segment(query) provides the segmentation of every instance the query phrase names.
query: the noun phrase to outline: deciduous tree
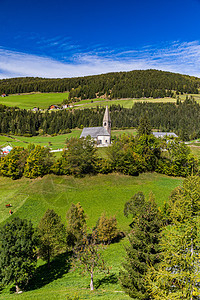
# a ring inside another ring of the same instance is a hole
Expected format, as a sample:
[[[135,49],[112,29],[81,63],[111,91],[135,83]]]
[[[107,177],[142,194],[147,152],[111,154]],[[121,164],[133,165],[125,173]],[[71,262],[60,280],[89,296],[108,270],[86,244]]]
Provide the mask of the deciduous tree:
[[[94,290],[94,274],[95,270],[103,271],[104,272],[108,272],[109,269],[107,268],[104,260],[102,257],[102,253],[103,249],[102,246],[97,243],[97,237],[95,232],[92,232],[92,234],[88,236],[87,234],[84,234],[82,241],[81,246],[76,248],[75,250],[74,257],[74,266],[82,270],[82,271],[90,274],[90,287],[91,291]]]
[[[67,149],[63,151],[62,158],[61,156],[60,163],[60,167],[64,175],[65,174],[72,174],[77,177],[80,177],[86,175],[84,174],[96,173],[96,163],[97,161],[96,148],[94,147],[95,143],[90,137],[85,137],[87,138],[82,138],[80,139],[76,138],[72,138],[67,141],[66,146]]]
[[[4,157],[3,156],[0,160],[0,173],[4,176],[10,177],[13,179],[18,179],[23,176],[24,168],[28,154],[28,151],[22,147],[14,147],[9,154]]]
[[[41,176],[45,176],[43,175],[48,174],[53,163],[52,158],[53,160],[53,156],[51,152],[50,154],[49,148],[44,147],[39,145],[37,145],[30,153],[30,155],[28,156],[24,171],[25,178],[26,177],[31,178],[35,178]]]
[[[117,228],[117,220],[115,216],[108,217],[107,218],[105,213],[103,213],[99,219],[96,226],[97,235],[100,242],[102,242],[105,244],[111,243],[113,239],[117,237],[119,233],[118,229]]]
[[[84,211],[80,203],[77,203],[76,205],[72,203],[72,204],[70,208],[67,213],[67,244],[72,247],[76,244],[79,244],[81,241],[83,237],[84,233],[86,229],[86,216]]]
[[[38,227],[38,231],[40,239],[39,242],[39,254],[43,259],[47,261],[48,265],[48,268],[50,268],[50,260],[58,254],[61,253],[66,246],[66,231],[64,226],[61,221],[61,217],[56,214],[54,210],[52,210],[48,209],[41,220]]]

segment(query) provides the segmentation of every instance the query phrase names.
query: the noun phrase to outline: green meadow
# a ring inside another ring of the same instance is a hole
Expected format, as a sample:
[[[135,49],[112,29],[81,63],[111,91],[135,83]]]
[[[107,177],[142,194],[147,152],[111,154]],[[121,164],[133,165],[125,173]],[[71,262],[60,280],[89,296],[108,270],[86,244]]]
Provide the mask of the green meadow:
[[[13,95],[9,95],[8,97],[0,98],[0,103],[9,106],[16,106],[22,109],[33,109],[34,107],[38,107],[41,109],[47,109],[50,105],[55,104],[61,104],[64,99],[68,99],[69,92],[64,92],[66,93],[36,93]]]
[[[64,147],[66,139],[68,139],[72,137],[76,137],[79,138],[82,131],[81,129],[75,129],[70,133],[61,135],[51,136],[35,136],[31,137],[17,136],[11,136],[13,135],[6,136],[0,135],[0,147],[10,144],[12,147],[16,146],[20,146],[25,148],[31,143],[36,144],[34,145],[48,146],[54,150],[57,149],[61,149]]]
[[[71,176],[60,176],[50,175],[33,180],[25,178],[14,181],[8,178],[0,177],[0,219],[1,225],[17,216],[31,220],[35,226],[36,226],[48,208],[53,209],[60,215],[66,225],[66,213],[72,203],[80,202],[87,216],[87,224],[89,228],[94,227],[100,215],[105,211],[108,216],[115,215],[118,221],[118,227],[120,231],[128,232],[131,217],[127,218],[123,215],[124,204],[136,193],[142,191],[147,198],[151,191],[155,195],[156,201],[161,208],[166,200],[167,201],[170,194],[173,189],[182,183],[182,178],[168,177],[164,175],[153,173],[147,173],[134,177],[117,174],[90,176],[82,178],[75,178]],[[78,295],[82,299],[115,299],[117,300],[130,299],[122,290],[117,279],[119,271],[125,252],[126,239],[122,239],[120,242],[109,245],[104,252],[104,257],[107,263],[111,268],[110,273],[106,277],[98,272],[94,275],[95,292],[90,292],[89,287],[90,278],[86,275],[82,277],[76,269],[75,273],[70,266],[67,254],[61,255],[52,261],[52,267],[50,271],[47,271],[46,265],[43,261],[39,260],[35,276],[30,283],[27,291],[21,295],[9,294],[9,289],[4,289],[0,295],[0,299],[14,299],[18,297],[25,299],[71,299],[74,295]],[[10,203],[12,206],[13,215],[9,216],[9,209],[4,206]]]
[[[108,105],[109,108],[112,105],[120,105],[124,107],[125,108],[132,108],[135,102],[155,102],[153,103],[160,102],[176,102],[176,99],[172,98],[163,98],[153,99],[142,98],[138,99],[119,99],[107,100],[103,99],[83,100],[79,101],[81,102],[74,103],[74,109],[90,108],[94,108],[98,106],[104,106]]]

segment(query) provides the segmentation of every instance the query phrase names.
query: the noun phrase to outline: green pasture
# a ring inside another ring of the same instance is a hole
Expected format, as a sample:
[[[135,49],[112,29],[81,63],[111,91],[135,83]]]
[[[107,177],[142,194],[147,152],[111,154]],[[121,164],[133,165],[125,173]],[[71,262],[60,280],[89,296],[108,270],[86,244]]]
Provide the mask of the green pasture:
[[[112,136],[114,136],[118,137],[124,134],[129,135],[134,135],[134,137],[137,133],[137,129],[135,128],[127,128],[123,130],[122,129],[120,130],[112,130]]]
[[[82,100],[79,102],[74,103],[74,107],[75,109],[90,108],[94,108],[98,106],[103,107],[107,105],[108,105],[109,108],[112,105],[120,105],[124,107],[125,108],[132,108],[135,102],[155,102],[153,103],[160,102],[170,102],[175,103],[176,101],[177,100],[173,98],[169,98],[165,97],[167,98],[161,98],[155,99],[151,98],[151,99],[146,98],[136,99],[116,99],[110,100],[100,99],[86,100]]]
[[[9,178],[0,177],[0,219],[1,225],[17,216],[31,220],[35,226],[36,226],[48,208],[53,209],[61,216],[64,223],[66,224],[66,213],[72,203],[80,202],[87,215],[87,224],[89,228],[93,227],[101,214],[105,211],[108,216],[115,215],[118,221],[119,230],[124,231],[128,231],[131,217],[127,218],[123,215],[124,204],[136,193],[142,191],[147,198],[152,191],[159,206],[162,206],[165,201],[167,201],[170,194],[173,189],[182,183],[182,179],[178,178],[168,177],[164,175],[153,173],[146,173],[136,177],[134,177],[116,174],[89,176],[82,178],[75,178],[71,176],[62,176],[48,175],[44,177],[33,180],[25,178],[14,181]],[[122,239],[120,242],[109,245],[104,252],[104,257],[107,265],[111,267],[110,274],[105,277],[101,274],[97,273],[94,277],[95,291],[90,293],[89,286],[89,275],[81,276],[78,272],[71,269],[67,254],[60,255],[52,261],[52,269],[48,271],[46,265],[43,261],[39,260],[35,276],[30,283],[27,291],[21,295],[9,294],[8,288],[3,291],[0,295],[0,299],[14,299],[17,297],[24,299],[66,299],[70,296],[78,295],[82,299],[100,299],[104,300],[111,299],[121,300],[126,299],[131,299],[122,290],[117,279],[121,263],[125,254],[125,245],[128,239]],[[12,205],[13,214],[9,216],[9,209],[4,206],[10,202]]]
[[[154,173],[144,173],[137,177],[128,176],[116,174],[89,176],[82,178],[76,178],[69,176],[62,176],[48,175],[44,177],[33,180],[25,178],[14,181],[5,177],[0,177],[0,223],[10,218],[17,216],[30,219],[36,226],[48,208],[53,209],[61,216],[64,222],[67,211],[72,203],[80,202],[88,216],[87,222],[89,227],[94,226],[99,217],[104,211],[109,213],[109,215],[116,215],[119,224],[120,230],[128,230],[129,220],[123,216],[123,209],[125,202],[129,200],[137,191],[142,191],[147,197],[151,191],[155,194],[157,203],[162,206],[165,200],[167,201],[169,194],[176,186],[180,184],[182,180],[178,178],[169,177]],[[10,216],[5,206],[8,202],[12,204],[13,214],[14,215]]]
[[[67,138],[68,139],[72,137],[76,137],[79,138],[82,131],[81,129],[75,129],[70,133],[61,135],[51,136],[34,136],[30,137],[18,136],[11,135],[7,136],[4,136],[0,135],[0,147],[10,144],[12,147],[17,146],[21,146],[25,148],[31,143],[36,145],[47,146],[54,150],[57,149],[61,149],[65,146],[65,142]]]
[[[38,107],[41,109],[47,109],[50,105],[55,104],[61,104],[64,99],[68,99],[69,92],[64,92],[66,93],[35,93],[14,95],[10,95],[7,97],[3,97],[5,98],[0,97],[0,103],[9,106],[16,106],[22,109],[33,109],[34,107]]]

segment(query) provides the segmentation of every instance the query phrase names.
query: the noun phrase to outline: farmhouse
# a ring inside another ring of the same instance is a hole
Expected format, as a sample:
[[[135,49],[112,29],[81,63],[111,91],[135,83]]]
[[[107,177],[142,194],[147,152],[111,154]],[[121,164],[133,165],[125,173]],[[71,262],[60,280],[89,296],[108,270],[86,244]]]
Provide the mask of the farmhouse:
[[[56,109],[54,110],[59,109],[61,108],[57,105],[51,105],[49,109],[49,110],[53,110]]]
[[[105,147],[111,144],[111,120],[108,108],[108,106],[106,106],[106,108],[103,120],[103,126],[101,127],[91,127],[83,128],[80,138],[90,136],[96,141],[98,146],[103,147]]]

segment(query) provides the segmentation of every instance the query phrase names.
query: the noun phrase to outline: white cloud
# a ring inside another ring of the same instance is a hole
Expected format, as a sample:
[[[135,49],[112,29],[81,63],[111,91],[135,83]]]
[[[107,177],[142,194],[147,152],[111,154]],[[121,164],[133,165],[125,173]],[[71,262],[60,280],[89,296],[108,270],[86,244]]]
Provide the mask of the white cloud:
[[[79,53],[73,55],[68,62],[62,62],[51,58],[12,51],[0,48],[0,78],[27,76],[55,78],[83,76],[118,71],[128,71],[138,69],[148,69],[152,68],[196,76],[200,77],[200,43],[197,41],[180,43],[177,41],[170,44],[167,44],[161,48],[151,46],[147,46],[141,49],[132,49],[116,50],[99,48],[98,50],[86,52],[81,54]]]

